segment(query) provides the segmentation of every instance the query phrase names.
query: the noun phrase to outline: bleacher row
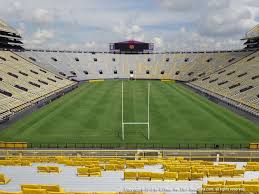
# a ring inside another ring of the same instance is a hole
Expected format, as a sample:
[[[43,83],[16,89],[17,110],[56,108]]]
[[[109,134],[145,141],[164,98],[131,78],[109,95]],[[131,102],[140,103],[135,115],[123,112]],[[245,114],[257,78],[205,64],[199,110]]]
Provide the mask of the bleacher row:
[[[231,104],[238,106],[242,108],[246,108],[248,112],[259,115],[259,89],[258,91],[259,83],[259,51],[254,53],[227,67],[223,68],[208,76],[204,76],[201,78],[188,84],[189,85],[213,96],[218,97],[223,100]]]
[[[104,79],[125,78],[129,78],[132,73],[136,79],[171,79],[183,81],[189,81],[212,73],[235,62],[252,53],[252,51],[237,51],[229,52],[225,51],[219,52],[169,53],[133,54],[118,54],[103,52],[82,52],[46,51],[40,50],[42,51],[29,50],[31,51],[19,52],[18,54],[38,63],[44,67],[62,75],[78,80]]]
[[[181,157],[162,159],[150,159],[142,158],[139,160],[128,160],[120,158],[101,158],[61,157],[10,157],[0,161],[0,166],[30,166],[34,163],[53,163],[62,164],[66,166],[73,166],[77,167],[77,176],[101,176],[101,171],[124,171],[124,180],[130,179],[139,180],[143,179],[150,180],[154,179],[162,181],[166,179],[175,180],[185,180],[202,179],[205,177],[242,177],[246,171],[259,171],[259,163],[255,162],[248,162],[247,165],[242,168],[237,168],[236,164],[214,164],[213,162],[200,160],[188,161]],[[160,165],[164,172],[158,173],[131,171],[126,171],[129,169],[144,169],[145,165]],[[52,173],[50,172],[59,173],[62,171],[60,168],[53,166],[38,166],[37,168],[38,172]]]
[[[259,179],[244,179],[244,173],[251,171],[259,171],[259,162],[247,162],[243,167],[239,166],[235,163],[215,163],[211,161],[195,160],[186,160],[182,157],[156,158],[140,158],[137,160],[133,160],[122,158],[98,158],[82,157],[78,156],[72,157],[59,156],[55,157],[40,157],[10,156],[0,161],[1,168],[5,168],[5,166],[30,166],[36,162],[38,166],[34,169],[40,174],[51,174],[55,173],[58,176],[62,176],[62,168],[60,165],[64,165],[63,168],[70,167],[75,167],[74,173],[69,176],[86,177],[101,177],[104,171],[114,171],[123,172],[124,182],[130,181],[146,181],[159,183],[161,180],[169,183],[185,181],[191,182],[194,181],[203,181],[207,179],[207,182],[203,182],[201,189],[197,190],[198,194],[244,194],[259,193]],[[71,192],[67,192],[58,185],[27,184],[23,183],[20,192],[12,192],[0,191],[0,193],[15,194],[67,194]],[[148,193],[146,192],[72,192],[74,194],[82,194],[86,193],[97,194],[116,194],[137,194]],[[157,166],[158,164],[163,172],[150,172],[146,170],[145,166]],[[7,184],[13,180],[0,173],[0,184]],[[53,166],[54,163],[58,164],[60,166]],[[216,177],[216,181],[212,179]],[[219,178],[225,178],[223,180]]]
[[[15,194],[165,194],[165,192],[67,192],[62,188],[58,185],[34,184],[22,184],[21,187],[21,191],[19,192],[4,192],[0,191],[0,193]]]
[[[151,192],[66,192],[63,188],[58,185],[54,184],[22,184],[21,187],[21,191],[17,192],[12,192],[0,191],[1,194],[7,193],[5,194],[71,194],[69,193],[74,194],[149,194],[149,193],[151,194]],[[152,194],[166,194],[163,192],[152,192]]]
[[[66,88],[73,86],[76,83],[67,79],[60,75],[56,75],[52,73],[44,68],[38,66],[24,59],[18,55],[12,52],[8,51],[0,51],[0,112],[0,120],[1,120],[42,100],[52,95],[62,91]]]
[[[208,194],[233,194],[244,193],[248,194],[257,193],[259,192],[259,180],[249,180],[245,181],[239,180],[209,180],[207,183],[202,185],[202,189],[198,190],[197,194],[203,194],[201,193]],[[43,184],[22,184],[21,187],[21,191],[19,192],[10,192],[0,191],[0,193],[15,194],[71,194],[125,194],[147,194],[151,193],[156,194],[165,194],[165,192],[67,192],[62,188],[58,185],[52,184],[53,185]]]

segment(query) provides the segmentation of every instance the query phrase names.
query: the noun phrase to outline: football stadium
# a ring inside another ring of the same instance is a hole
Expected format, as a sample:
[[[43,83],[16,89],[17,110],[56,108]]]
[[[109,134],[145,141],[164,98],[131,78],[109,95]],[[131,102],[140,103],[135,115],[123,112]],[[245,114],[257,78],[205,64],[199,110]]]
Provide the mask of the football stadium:
[[[107,51],[72,49],[64,49],[28,48],[23,42],[22,34],[5,21],[0,21],[0,194],[174,194],[246,194],[259,193],[259,25],[255,26],[240,38],[244,43],[241,49],[197,51],[157,51],[155,42],[130,40],[107,43]]]

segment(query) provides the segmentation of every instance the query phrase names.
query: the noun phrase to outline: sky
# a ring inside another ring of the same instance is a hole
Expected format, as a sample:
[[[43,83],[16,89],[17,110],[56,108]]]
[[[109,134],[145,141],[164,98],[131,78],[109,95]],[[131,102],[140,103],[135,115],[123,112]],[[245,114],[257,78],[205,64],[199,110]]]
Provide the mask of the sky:
[[[155,43],[155,51],[189,51],[220,50],[241,49],[243,42],[239,40],[244,36],[246,32],[259,23],[259,0],[0,0],[0,18],[12,26],[22,35],[25,48],[31,48],[73,50],[86,50],[107,51],[109,48],[109,43],[131,39]]]

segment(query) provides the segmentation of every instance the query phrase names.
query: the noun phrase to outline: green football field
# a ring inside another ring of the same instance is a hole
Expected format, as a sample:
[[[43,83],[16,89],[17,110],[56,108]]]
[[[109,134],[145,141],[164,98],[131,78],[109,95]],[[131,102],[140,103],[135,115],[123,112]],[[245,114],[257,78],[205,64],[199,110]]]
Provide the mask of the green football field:
[[[71,92],[42,108],[36,112],[21,119],[12,125],[7,129],[0,131],[0,141],[22,141],[34,143],[147,143],[158,143],[166,145],[171,145],[180,143],[201,144],[239,144],[259,141],[259,126],[222,107],[217,105],[203,97],[196,94],[180,84],[174,83],[167,83],[156,81],[124,81],[124,122],[147,122],[147,90],[148,82],[151,84],[150,101],[150,140],[147,140],[147,125],[129,125],[125,126],[125,140],[122,142],[121,123],[122,112],[121,95],[121,85],[122,81],[117,80],[94,83],[84,83],[77,89]]]

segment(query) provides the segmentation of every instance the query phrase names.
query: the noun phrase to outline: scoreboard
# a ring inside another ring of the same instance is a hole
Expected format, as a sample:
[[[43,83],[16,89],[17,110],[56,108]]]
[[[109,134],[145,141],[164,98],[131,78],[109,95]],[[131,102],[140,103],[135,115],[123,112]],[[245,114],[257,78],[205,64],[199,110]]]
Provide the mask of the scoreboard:
[[[152,43],[139,42],[139,41],[130,40],[130,41],[119,42],[115,43],[111,43],[110,46],[110,51],[113,52],[118,52],[135,53],[147,51],[153,51],[154,49],[154,44]]]

